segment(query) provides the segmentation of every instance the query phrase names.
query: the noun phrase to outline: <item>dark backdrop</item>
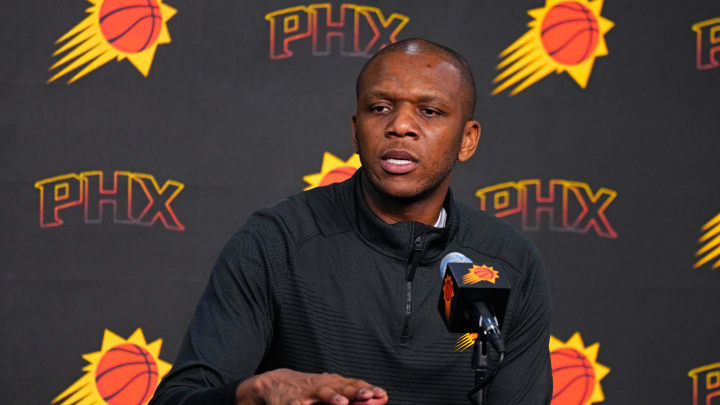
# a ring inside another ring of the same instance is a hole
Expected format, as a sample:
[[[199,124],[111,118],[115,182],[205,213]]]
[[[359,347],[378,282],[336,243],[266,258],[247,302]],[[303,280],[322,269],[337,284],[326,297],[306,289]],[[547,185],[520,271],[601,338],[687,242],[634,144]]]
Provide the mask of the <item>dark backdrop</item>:
[[[60,69],[47,70],[64,55],[53,56],[56,40],[87,17],[86,9],[94,4],[81,0],[3,2],[0,20],[0,402],[13,404],[48,403],[87,372],[82,354],[100,351],[105,328],[126,339],[140,327],[148,342],[162,339],[161,359],[171,363],[220,247],[255,209],[305,189],[303,176],[319,172],[325,151],[345,160],[351,156],[350,117],[355,108],[354,79],[368,56],[344,54],[336,37],[327,55],[314,54],[311,37],[289,43],[293,55],[286,58],[271,58],[270,21],[265,15],[294,6],[314,4],[292,1],[166,1],[177,12],[166,24],[172,42],[159,44],[146,78],[127,60],[112,60],[70,84],[66,83],[78,70],[46,83]],[[566,180],[571,205],[579,181],[594,193],[604,187],[617,195],[603,211],[616,237],[602,236],[592,227],[584,233],[570,226],[553,227],[548,212],[543,210],[536,230],[512,213],[504,218],[525,232],[541,249],[551,279],[554,335],[562,343],[579,331],[586,347],[599,342],[596,363],[611,370],[599,383],[607,404],[694,404],[691,370],[720,362],[720,270],[712,269],[717,258],[694,268],[702,227],[719,212],[720,69],[711,68],[720,33],[702,27],[701,43],[691,27],[697,23],[720,17],[718,2],[697,0],[687,2],[605,0],[601,15],[615,24],[603,37],[609,54],[596,58],[586,88],[581,88],[567,73],[551,74],[512,97],[507,90],[494,96],[497,55],[528,31],[529,9],[545,8],[543,1],[368,1],[359,5],[377,7],[385,18],[396,12],[407,19],[396,38],[425,37],[458,50],[470,60],[478,88],[477,118],[484,126],[477,155],[469,162],[457,166],[453,181],[456,198],[481,208],[478,190],[508,182],[538,179],[544,196],[553,180]],[[133,174],[118,177],[120,192],[115,215],[110,204],[93,220],[93,203],[101,194],[84,172],[101,171],[104,175],[104,189],[113,189],[113,172],[126,171]],[[40,217],[53,218],[51,203],[85,194],[91,217],[85,218],[83,203],[57,211],[63,223],[58,226],[44,226]],[[150,203],[143,185],[156,193],[155,200],[166,201],[170,189],[181,189],[164,210]],[[697,387],[701,403],[714,384],[702,374]],[[172,182],[159,198],[150,178]],[[366,21],[359,29],[360,41],[367,41],[373,31]],[[128,193],[134,210],[121,222]],[[555,204],[546,204],[556,216],[562,216],[558,195]],[[583,206],[567,208],[570,224]],[[341,2],[332,2],[333,19],[338,19]],[[68,181],[48,180],[61,175],[76,174]],[[163,225],[174,214],[181,226]]]

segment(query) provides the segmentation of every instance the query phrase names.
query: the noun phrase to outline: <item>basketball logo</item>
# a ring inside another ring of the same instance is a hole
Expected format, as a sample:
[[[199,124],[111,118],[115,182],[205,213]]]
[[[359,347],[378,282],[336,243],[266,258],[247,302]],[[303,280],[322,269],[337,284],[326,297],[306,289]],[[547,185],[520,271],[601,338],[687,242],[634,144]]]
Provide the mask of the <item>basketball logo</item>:
[[[604,396],[599,381],[609,373],[608,368],[596,362],[599,346],[598,342],[586,348],[579,333],[575,333],[565,344],[552,336],[550,340],[550,356],[553,380],[553,393],[551,405],[584,405],[604,401]]]
[[[318,186],[324,186],[338,182],[344,181],[351,177],[355,172],[358,169],[353,167],[347,166],[343,166],[331,170],[325,175],[323,177]]]
[[[324,153],[320,172],[304,176],[303,179],[309,185],[303,189],[308,190],[317,187],[325,186],[333,183],[345,181],[352,176],[361,165],[358,154],[353,154],[346,162],[329,152]]]
[[[564,348],[556,350],[551,353],[551,359],[553,378],[553,400],[559,403],[581,405],[585,404],[591,396],[593,392],[595,380],[594,370],[586,357],[581,353],[571,348]]]
[[[547,0],[544,8],[530,10],[528,14],[535,19],[528,24],[530,29],[503,51],[499,56],[504,59],[496,67],[500,71],[493,81],[497,86],[491,93],[495,95],[513,86],[510,95],[515,95],[550,74],[567,72],[581,88],[585,88],[589,79],[595,59],[608,54],[604,36],[614,26],[613,22],[601,16],[603,0]]]
[[[105,353],[98,364],[95,377],[95,381],[98,392],[105,402],[111,405],[143,404],[149,400],[158,380],[157,364],[148,351],[135,344],[122,344],[112,348]]]
[[[480,265],[482,266],[474,265],[468,269],[468,273],[463,276],[463,284],[475,284],[479,282],[485,281],[494,284],[499,277],[499,272],[495,270],[492,266]]]
[[[101,351],[86,354],[82,356],[88,363],[83,369],[85,374],[53,400],[53,404],[67,405],[78,404],[139,405],[146,404],[152,397],[158,384],[171,368],[170,364],[160,359],[159,354],[162,343],[161,338],[147,344],[141,329],[138,328],[127,340],[105,329]]]
[[[166,22],[176,13],[175,9],[165,4],[160,0],[87,0],[93,5],[86,10],[89,15],[57,40],[58,48],[52,56],[64,55],[51,66],[50,70],[59,70],[47,81],[50,83],[71,72],[78,70],[67,82],[72,83],[114,59],[118,61],[128,59],[137,70],[144,76],[148,75],[158,45],[171,42]]]
[[[122,52],[134,53],[142,51],[155,42],[160,33],[160,26],[162,22],[161,11],[155,0],[105,0],[100,8],[99,21],[102,34],[111,45]]]
[[[598,38],[598,31],[597,20],[590,10],[580,3],[570,1],[556,5],[548,11],[541,25],[541,38],[544,49],[555,61],[567,65],[574,65],[584,61],[597,46]]]

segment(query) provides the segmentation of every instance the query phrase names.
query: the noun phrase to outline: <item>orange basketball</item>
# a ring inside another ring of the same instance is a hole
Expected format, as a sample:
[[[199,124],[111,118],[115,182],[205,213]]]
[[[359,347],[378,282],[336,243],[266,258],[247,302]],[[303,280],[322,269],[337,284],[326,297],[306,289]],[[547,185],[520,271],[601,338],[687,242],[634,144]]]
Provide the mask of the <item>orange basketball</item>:
[[[131,53],[137,53],[147,48],[154,43],[159,36],[162,24],[161,10],[155,0],[105,0],[100,8],[99,21],[102,34],[111,45],[122,52]]]
[[[140,405],[146,403],[152,397],[158,382],[157,364],[151,354],[141,347],[134,344],[122,344],[112,348],[105,353],[98,364],[95,377],[97,391],[108,405]]]
[[[480,279],[483,280],[492,280],[495,276],[494,272],[490,269],[484,266],[480,266],[473,269],[474,274]]]
[[[325,186],[334,183],[345,181],[353,175],[357,169],[349,166],[343,166],[332,170],[325,175],[320,182],[319,186]]]
[[[598,22],[592,11],[579,2],[569,1],[557,4],[548,11],[543,20],[541,27],[541,38],[544,49],[556,62],[567,65],[576,65],[586,60],[593,52],[597,46],[599,37]]]
[[[584,405],[590,398],[593,392],[595,384],[595,377],[594,370],[585,355],[571,348],[561,348],[550,353],[553,379],[553,394],[551,405]]]

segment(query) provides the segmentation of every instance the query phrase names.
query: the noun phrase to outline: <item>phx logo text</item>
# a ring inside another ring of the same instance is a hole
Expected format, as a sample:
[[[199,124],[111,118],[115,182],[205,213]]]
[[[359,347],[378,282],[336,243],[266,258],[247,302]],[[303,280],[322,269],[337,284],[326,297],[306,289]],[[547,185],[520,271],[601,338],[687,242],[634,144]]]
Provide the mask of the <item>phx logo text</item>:
[[[692,379],[693,389],[693,396],[692,405],[709,405],[716,404],[720,397],[720,363],[715,363],[695,368],[688,372],[688,376]]]
[[[328,2],[306,6],[297,6],[270,12],[264,18],[269,22],[270,36],[270,58],[275,60],[293,57],[292,43],[298,42],[298,49],[302,46],[300,40],[310,38],[313,55],[329,55],[334,46],[338,46],[340,55],[349,56],[369,57],[383,47],[396,41],[397,35],[409,21],[409,17],[393,12],[387,18],[379,8],[345,3],[334,7]]]
[[[696,65],[698,70],[706,70],[720,67],[720,17],[695,23],[692,27],[696,34]]]
[[[112,222],[118,223],[150,226],[159,222],[168,230],[185,231],[185,226],[181,223],[172,207],[172,203],[185,186],[181,183],[173,180],[167,180],[161,187],[153,175],[123,171],[115,171],[109,184],[105,184],[103,171],[85,171],[87,172],[65,174],[41,180],[34,184],[39,191],[40,208],[39,219],[41,228],[56,227],[64,223],[61,215],[74,207],[82,207],[84,223],[88,224],[100,223],[106,220],[103,210],[109,207],[112,211]]]
[[[588,183],[558,179],[551,179],[544,188],[540,179],[531,179],[514,182],[508,182],[478,189],[476,195],[481,201],[481,209],[498,217],[517,215],[521,217],[522,230],[539,230],[545,216],[549,225],[550,230],[582,233],[586,234],[592,231],[599,236],[613,239],[619,237],[606,215],[606,210],[616,197],[618,192],[602,187],[593,192]]]

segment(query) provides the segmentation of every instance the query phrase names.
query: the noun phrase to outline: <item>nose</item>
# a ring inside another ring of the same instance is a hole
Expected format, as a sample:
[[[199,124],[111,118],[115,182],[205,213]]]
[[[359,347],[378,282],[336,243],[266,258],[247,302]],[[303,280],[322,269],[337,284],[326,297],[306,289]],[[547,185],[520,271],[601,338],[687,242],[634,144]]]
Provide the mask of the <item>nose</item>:
[[[411,136],[415,137],[419,134],[417,118],[413,106],[407,104],[398,106],[393,113],[386,129],[386,136],[400,136],[398,137]]]

